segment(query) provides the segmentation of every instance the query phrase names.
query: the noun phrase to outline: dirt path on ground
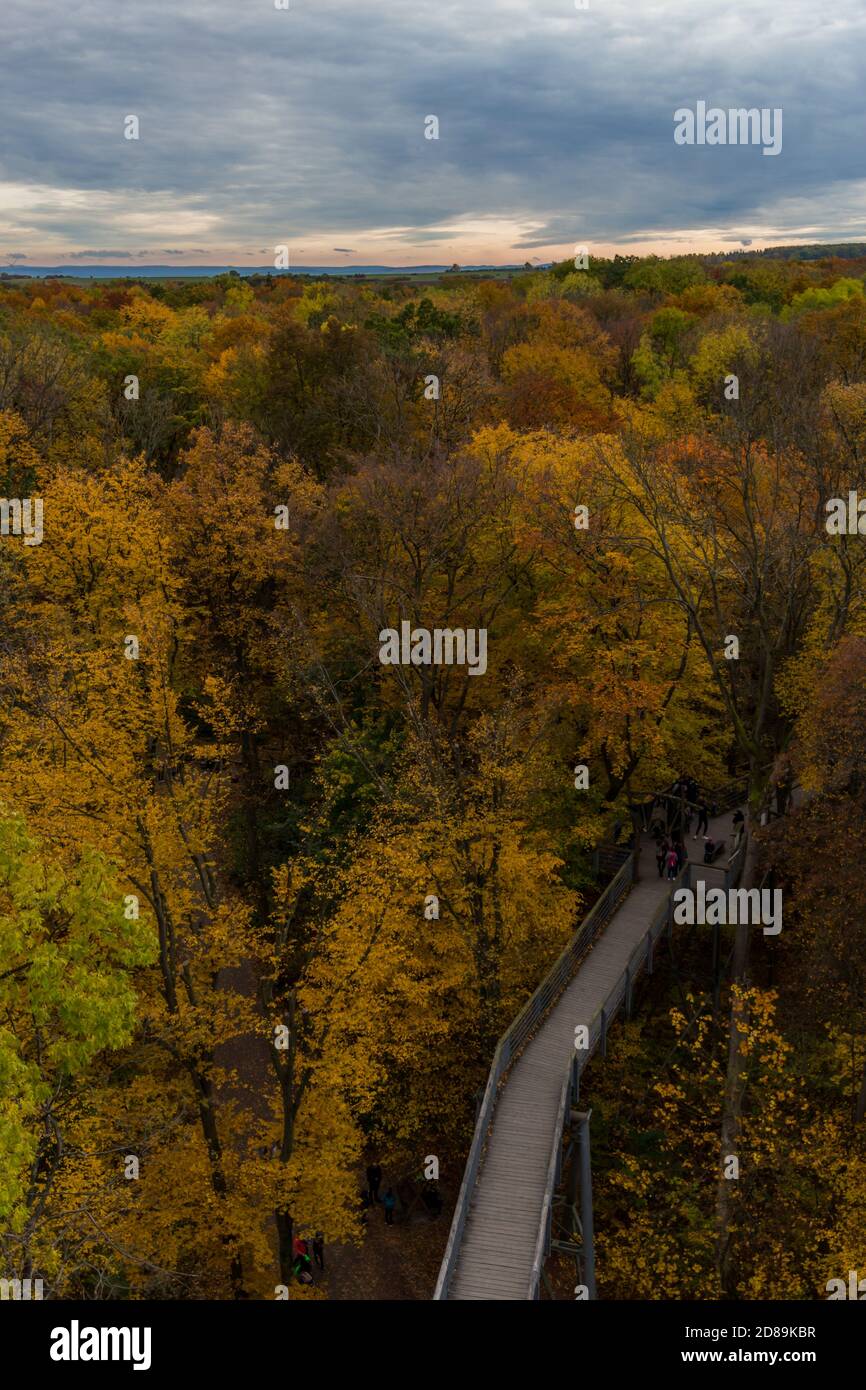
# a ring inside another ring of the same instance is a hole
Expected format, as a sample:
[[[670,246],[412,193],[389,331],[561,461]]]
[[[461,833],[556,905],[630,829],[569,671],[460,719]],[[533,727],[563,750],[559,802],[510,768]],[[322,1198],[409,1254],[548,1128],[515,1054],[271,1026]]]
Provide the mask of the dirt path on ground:
[[[235,1081],[220,1088],[220,1100],[233,1102],[259,1119],[267,1118],[269,1112],[266,1098],[275,1086],[274,1077],[268,1054],[268,1043],[264,1036],[252,1031],[237,1036],[215,1048],[215,1061],[217,1065],[235,1073]],[[220,989],[236,993],[248,1000],[258,998],[259,976],[257,962],[247,958],[239,966],[220,969],[217,982]]]
[[[409,1219],[401,1222],[398,1216],[393,1226],[386,1226],[381,1204],[369,1211],[362,1248],[345,1245],[327,1249],[325,1277],[318,1275],[332,1300],[425,1301],[432,1297],[451,1222],[451,1202],[447,1200],[444,1212],[432,1220],[424,1213],[413,1214]],[[450,1197],[440,1186],[444,1198]],[[364,1182],[359,1176],[359,1191]]]

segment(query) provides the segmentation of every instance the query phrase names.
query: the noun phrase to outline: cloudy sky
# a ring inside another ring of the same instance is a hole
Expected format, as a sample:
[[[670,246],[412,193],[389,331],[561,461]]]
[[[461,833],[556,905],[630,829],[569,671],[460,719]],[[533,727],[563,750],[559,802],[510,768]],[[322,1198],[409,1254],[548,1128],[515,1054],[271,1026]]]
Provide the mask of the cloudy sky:
[[[862,0],[731,0],[589,0],[585,11],[570,0],[293,0],[285,10],[265,0],[3,0],[0,94],[0,264],[86,262],[269,264],[278,245],[288,245],[291,264],[503,262],[570,255],[578,243],[595,251],[724,249],[741,243],[866,239],[866,175],[862,155],[866,125],[866,6]],[[706,105],[783,109],[783,148],[776,158],[753,146],[681,146],[673,141],[675,109]],[[137,115],[141,138],[124,139],[124,120]],[[438,118],[439,140],[425,139],[425,117]]]

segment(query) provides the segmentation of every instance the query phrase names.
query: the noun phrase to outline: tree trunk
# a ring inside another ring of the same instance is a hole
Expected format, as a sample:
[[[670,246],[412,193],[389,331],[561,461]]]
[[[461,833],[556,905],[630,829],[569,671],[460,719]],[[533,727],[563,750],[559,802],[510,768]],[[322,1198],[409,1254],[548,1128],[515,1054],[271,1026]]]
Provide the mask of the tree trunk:
[[[731,1157],[737,1158],[740,1135],[745,1064],[741,1045],[748,1032],[748,1006],[735,987],[746,983],[742,975],[733,982],[735,990],[731,1008],[728,1063],[725,1085],[720,1140],[720,1161],[716,1205],[716,1265],[721,1287],[730,1296],[733,1269],[732,1250],[732,1225],[734,1210],[735,1183],[740,1179],[725,1176],[726,1164]],[[738,936],[751,930],[747,925],[737,928]]]
[[[749,1018],[748,1006],[737,990],[747,987],[752,926],[748,923],[739,923],[736,930],[732,975],[733,996],[731,1008],[728,1062],[724,1093],[720,1138],[720,1157],[716,1204],[716,1267],[721,1285],[726,1294],[732,1294],[733,1271],[732,1232],[735,1184],[741,1179],[725,1177],[726,1162],[732,1157],[738,1158],[744,1082],[746,1066],[741,1045],[748,1032]],[[742,880],[751,885],[755,877],[755,842],[750,839]]]
[[[278,1208],[275,1212],[275,1217],[278,1236],[280,1281],[288,1288],[292,1284],[293,1245],[293,1222],[291,1214],[287,1211]]]
[[[864,1059],[864,1064],[861,1079],[860,1089],[855,1108],[855,1124],[861,1123],[866,1115],[866,1059]]]
[[[216,1121],[211,1082],[191,1063],[186,1064],[196,1090],[200,1119],[208,1153],[212,1188],[219,1200],[224,1201],[227,1195],[227,1185],[222,1166],[222,1151]],[[242,1260],[235,1249],[230,1258],[230,1280],[234,1299],[247,1297],[243,1285]],[[235,1238],[228,1234],[223,1237],[223,1245],[233,1246]]]

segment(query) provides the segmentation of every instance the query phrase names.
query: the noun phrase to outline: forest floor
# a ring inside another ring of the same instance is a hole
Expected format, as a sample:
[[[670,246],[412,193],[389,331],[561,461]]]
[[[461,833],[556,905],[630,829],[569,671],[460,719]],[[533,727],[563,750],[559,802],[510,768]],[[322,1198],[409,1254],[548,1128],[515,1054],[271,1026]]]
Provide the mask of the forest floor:
[[[347,1245],[326,1248],[324,1276],[315,1271],[330,1298],[335,1300],[426,1301],[432,1297],[450,1226],[452,1207],[451,1195],[441,1183],[440,1190],[446,1202],[444,1211],[434,1219],[418,1209],[402,1222],[398,1213],[393,1226],[386,1226],[381,1203],[369,1211],[363,1244],[359,1247]],[[359,1178],[359,1191],[364,1181]]]
[[[393,1227],[386,1226],[381,1203],[368,1211],[364,1237],[361,1245],[325,1245],[325,1271],[314,1268],[315,1281],[332,1300],[423,1301],[431,1299],[451,1223],[454,1195],[447,1180],[437,1184],[445,1206],[441,1214],[432,1220],[419,1201],[409,1213],[397,1208]],[[259,1121],[268,1116],[265,1098],[273,1089],[273,1075],[269,1063],[267,1042],[261,1034],[247,1032],[216,1048],[216,1062],[234,1074],[234,1081],[221,1087],[221,1100],[230,1101]],[[256,963],[248,959],[239,966],[220,971],[219,986],[253,999],[257,996],[258,974]],[[382,1192],[392,1183],[397,1189],[397,1175],[384,1173]],[[363,1169],[356,1174],[359,1193],[367,1186]],[[276,1240],[274,1232],[274,1257],[276,1263]]]

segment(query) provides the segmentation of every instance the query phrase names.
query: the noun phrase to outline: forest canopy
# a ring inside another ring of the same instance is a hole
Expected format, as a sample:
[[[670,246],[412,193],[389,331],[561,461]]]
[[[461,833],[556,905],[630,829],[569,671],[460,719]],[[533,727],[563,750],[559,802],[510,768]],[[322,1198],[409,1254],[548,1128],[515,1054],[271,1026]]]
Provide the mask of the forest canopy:
[[[781,941],[708,985],[700,970],[623,1031],[599,1080],[599,1291],[612,1297],[818,1297],[832,1275],[866,1265],[866,988],[862,876],[866,650],[866,255],[590,258],[501,276],[457,271],[426,281],[265,275],[154,282],[0,279],[0,1084],[0,1242],[6,1271],[40,1275],[60,1298],[270,1298],[292,1279],[294,1233],[323,1231],[330,1245],[365,1240],[358,1189],[371,1152],[408,1175],[437,1154],[453,1201],[496,1040],[560,953],[599,889],[592,856],[641,798],[688,771],[707,789],[742,777],[756,821],[780,781],[803,789],[799,809],[759,837],[762,865],[779,873],[792,907]],[[762,1161],[720,1214],[715,1169],[731,1028],[738,1027],[753,1065],[743,1091],[740,1151]],[[382,662],[381,633],[485,633],[484,672],[459,662]],[[854,525],[832,535],[825,522],[830,501],[843,498]]]

